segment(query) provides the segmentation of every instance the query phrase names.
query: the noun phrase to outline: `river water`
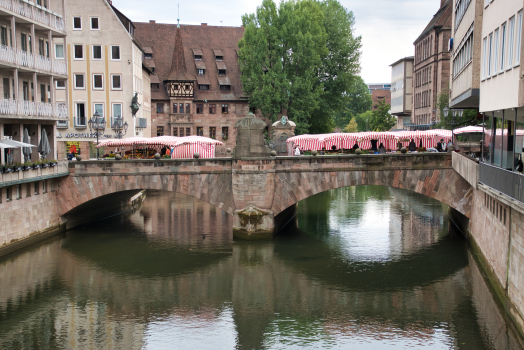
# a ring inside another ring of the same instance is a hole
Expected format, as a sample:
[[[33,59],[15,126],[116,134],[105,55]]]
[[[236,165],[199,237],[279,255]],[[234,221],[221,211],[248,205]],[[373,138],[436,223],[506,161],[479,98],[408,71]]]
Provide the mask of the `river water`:
[[[448,226],[447,208],[435,200],[403,190],[372,186],[359,186],[324,192],[299,203],[296,227],[292,222],[273,240],[253,242],[234,241],[231,232],[232,218],[219,209],[190,197],[166,192],[149,192],[140,211],[97,222],[0,259],[0,349],[422,349],[520,349],[518,338],[494,300],[465,240]]]

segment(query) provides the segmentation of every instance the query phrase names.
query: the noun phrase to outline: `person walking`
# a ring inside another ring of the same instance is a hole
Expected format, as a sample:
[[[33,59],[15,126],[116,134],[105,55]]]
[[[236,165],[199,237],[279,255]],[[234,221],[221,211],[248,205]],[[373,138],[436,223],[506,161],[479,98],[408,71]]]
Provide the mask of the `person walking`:
[[[442,152],[444,151],[442,145],[444,140],[442,139],[438,142],[437,143],[436,148],[438,152]]]
[[[415,152],[416,150],[416,142],[415,144],[414,139],[411,139],[411,140],[408,147],[409,152]]]
[[[296,146],[294,155],[296,156],[300,156],[300,150],[298,146]]]

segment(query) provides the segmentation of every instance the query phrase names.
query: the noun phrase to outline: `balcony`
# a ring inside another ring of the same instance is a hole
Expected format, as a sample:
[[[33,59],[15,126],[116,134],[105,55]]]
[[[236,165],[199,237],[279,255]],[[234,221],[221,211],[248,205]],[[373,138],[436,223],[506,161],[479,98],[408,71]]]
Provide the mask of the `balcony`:
[[[67,64],[62,60],[51,59],[40,55],[35,55],[25,51],[17,50],[8,46],[0,45],[0,64],[4,63],[10,66],[17,66],[21,69],[25,69],[38,70],[44,73],[67,76]]]
[[[15,100],[4,99],[0,101],[0,116],[4,115],[26,117],[33,117],[37,119],[67,119],[69,118],[67,105],[63,103],[58,103],[54,104],[41,102],[37,103],[31,101]]]
[[[22,0],[0,0],[0,9],[4,9],[13,12],[13,13],[32,20],[39,23],[56,30],[64,32],[65,30],[65,22],[63,17],[43,7],[28,1]]]
[[[24,183],[38,181],[53,178],[65,176],[69,176],[68,161],[60,161],[54,166],[49,166],[45,168],[5,172],[0,173],[0,187],[5,187],[19,184]]]
[[[502,193],[524,204],[524,176],[518,173],[514,172],[495,166],[484,163],[480,163],[479,176],[479,181],[480,183],[490,187],[498,192]]]

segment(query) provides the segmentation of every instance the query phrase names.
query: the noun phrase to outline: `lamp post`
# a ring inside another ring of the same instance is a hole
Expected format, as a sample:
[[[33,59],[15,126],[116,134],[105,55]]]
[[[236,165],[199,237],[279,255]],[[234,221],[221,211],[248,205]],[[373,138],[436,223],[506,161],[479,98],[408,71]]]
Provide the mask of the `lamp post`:
[[[452,126],[452,142],[454,145],[454,129],[456,122],[455,118],[462,118],[463,113],[463,109],[452,109],[451,112],[452,119],[450,122],[450,123]],[[449,114],[450,111],[448,107],[445,107],[443,110],[444,117],[447,118]]]
[[[97,110],[95,113],[88,123],[89,124],[90,132],[96,131],[97,142],[97,146],[98,146],[99,140],[99,135],[103,134],[105,130],[106,124],[105,118],[100,116]],[[97,161],[99,158],[99,150],[97,147]]]
[[[123,119],[122,117],[119,117],[115,118],[113,123],[112,128],[120,140],[127,132],[128,126],[129,126],[127,122],[123,123]]]

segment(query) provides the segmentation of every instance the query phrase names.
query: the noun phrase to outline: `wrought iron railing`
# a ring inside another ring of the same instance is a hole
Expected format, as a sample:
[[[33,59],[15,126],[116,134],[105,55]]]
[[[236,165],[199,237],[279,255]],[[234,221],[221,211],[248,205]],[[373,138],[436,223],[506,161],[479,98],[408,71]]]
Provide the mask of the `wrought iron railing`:
[[[19,0],[0,0],[0,8],[6,9],[24,17],[28,18],[45,25],[63,31],[65,30],[65,23],[63,18],[59,15],[49,10],[44,7],[38,6],[31,2]]]
[[[4,99],[0,99],[0,115],[13,115],[28,116],[51,117],[66,119],[69,118],[67,105],[60,103],[55,104],[54,106],[50,103],[37,103],[30,101]]]
[[[479,174],[479,182],[496,190],[514,199],[524,203],[524,176],[518,173],[514,172],[484,163],[480,163]]]

